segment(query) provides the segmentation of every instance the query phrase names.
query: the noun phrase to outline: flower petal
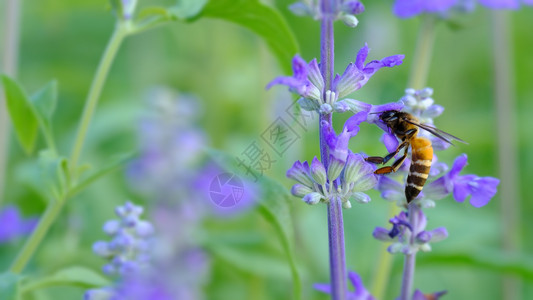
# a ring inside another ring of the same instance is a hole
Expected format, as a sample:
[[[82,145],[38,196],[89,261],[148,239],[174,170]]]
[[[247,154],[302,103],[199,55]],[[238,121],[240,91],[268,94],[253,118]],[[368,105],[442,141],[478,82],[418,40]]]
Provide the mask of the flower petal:
[[[477,177],[471,185],[471,191],[472,197],[470,200],[470,204],[475,207],[481,207],[487,204],[496,193],[497,191],[497,187],[500,181],[499,179],[491,177]]]

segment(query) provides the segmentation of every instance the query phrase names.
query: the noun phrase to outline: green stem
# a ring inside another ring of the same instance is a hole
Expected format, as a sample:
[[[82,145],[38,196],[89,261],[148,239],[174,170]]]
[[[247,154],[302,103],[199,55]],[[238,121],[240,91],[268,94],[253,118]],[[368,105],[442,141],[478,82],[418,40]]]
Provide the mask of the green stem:
[[[494,78],[495,107],[498,127],[496,125],[499,172],[501,180],[499,191],[501,202],[501,232],[503,241],[503,251],[514,254],[519,249],[520,241],[519,235],[520,229],[520,204],[519,199],[521,199],[519,174],[517,140],[516,134],[517,130],[516,102],[514,90],[514,77],[512,39],[512,30],[508,12],[500,11],[494,11],[492,15]],[[503,299],[521,299],[521,282],[516,276],[503,275]]]
[[[124,38],[131,32],[131,23],[118,21],[113,34],[102,57],[91,86],[85,105],[76,137],[70,160],[70,168],[76,168],[83,146],[87,133],[88,128],[95,110],[112,63]],[[72,175],[76,178],[76,174]]]
[[[51,201],[48,205],[46,210],[44,214],[41,218],[37,227],[29,238],[11,266],[10,271],[17,274],[21,273],[33,255],[35,251],[43,239],[46,235],[50,227],[56,219],[60,212],[63,206],[67,199],[65,198],[54,201]]]
[[[431,61],[433,47],[435,36],[435,28],[436,20],[434,16],[430,14],[424,16],[420,26],[415,52],[413,58],[414,64],[412,65],[408,83],[408,88],[420,89],[424,88],[427,83],[428,74]]]

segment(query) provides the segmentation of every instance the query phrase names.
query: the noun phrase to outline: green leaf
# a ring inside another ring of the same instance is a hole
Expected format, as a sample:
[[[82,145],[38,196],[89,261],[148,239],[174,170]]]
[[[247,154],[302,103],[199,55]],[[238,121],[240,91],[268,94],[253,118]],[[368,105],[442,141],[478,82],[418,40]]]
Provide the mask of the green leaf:
[[[259,35],[266,43],[276,57],[284,72],[288,74],[292,72],[292,59],[295,54],[299,52],[298,45],[295,37],[285,20],[278,11],[255,0],[211,0],[203,9],[201,16],[223,19],[240,25],[249,29]]]
[[[49,148],[55,151],[55,142],[53,137],[52,122],[52,116],[55,110],[57,102],[57,83],[54,79],[53,81],[51,81],[38,91],[31,96],[31,101],[37,118]]]
[[[491,271],[500,274],[510,274],[518,276],[525,280],[533,281],[533,260],[529,257],[517,254],[513,255],[500,251],[488,251],[480,249],[479,250],[470,252],[461,252],[429,253],[417,256],[417,266],[433,266],[442,265],[447,266],[458,265],[476,267],[480,269]],[[401,267],[398,265],[398,272],[400,272]]]
[[[104,176],[122,167],[130,160],[135,156],[135,153],[130,153],[128,154],[119,155],[107,165],[91,174],[73,187],[70,190],[67,197],[69,198],[75,195],[80,192],[91,184],[95,181]]]
[[[57,104],[57,81],[53,80],[48,83],[42,88],[31,96],[31,100],[36,111],[38,117],[49,122],[50,121]]]
[[[52,286],[76,286],[84,289],[107,286],[111,284],[110,280],[109,280],[102,275],[100,273],[82,266],[73,266],[60,270],[49,276],[27,281],[21,288],[22,292],[26,293],[34,290]]]
[[[49,150],[44,150],[39,153],[39,165],[41,173],[42,182],[45,193],[48,192],[53,199],[63,199],[66,195],[70,186],[70,179],[69,174],[68,161],[65,157],[61,157]]]
[[[4,75],[3,74],[2,79],[6,101],[7,108],[11,118],[19,142],[27,154],[30,154],[33,150],[37,136],[38,126],[38,121],[35,110],[25,92],[19,84],[14,80]]]
[[[169,9],[168,8],[168,12],[174,16],[179,19],[185,20],[190,19],[198,15],[207,3],[207,0],[178,0],[178,3]]]
[[[19,275],[9,272],[5,272],[0,274],[0,299],[5,300],[13,300],[17,299],[18,293],[18,288],[19,282],[22,277]]]
[[[243,272],[273,279],[290,280],[290,274],[287,269],[285,261],[274,256],[259,252],[255,250],[236,248],[220,245],[208,244],[207,247],[208,251],[212,253],[214,257],[215,257]]]
[[[274,228],[283,248],[289,264],[293,282],[293,287],[294,299],[301,299],[301,282],[299,273],[293,251],[293,226],[290,211],[291,196],[288,190],[278,182],[264,175],[262,175],[257,182],[261,191],[261,195],[259,198],[259,204],[258,211]],[[223,152],[213,149],[207,151],[210,158],[220,166],[230,172],[232,172],[243,178],[247,177],[239,166],[235,158]]]

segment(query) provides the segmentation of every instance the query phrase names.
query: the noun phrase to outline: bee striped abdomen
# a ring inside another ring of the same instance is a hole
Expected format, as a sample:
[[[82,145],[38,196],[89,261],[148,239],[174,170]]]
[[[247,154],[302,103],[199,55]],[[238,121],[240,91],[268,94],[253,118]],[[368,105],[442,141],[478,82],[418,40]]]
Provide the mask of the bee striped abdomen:
[[[422,189],[428,177],[433,156],[433,149],[429,140],[425,138],[417,137],[411,140],[412,154],[412,160],[405,190],[406,199],[408,203],[417,197]]]

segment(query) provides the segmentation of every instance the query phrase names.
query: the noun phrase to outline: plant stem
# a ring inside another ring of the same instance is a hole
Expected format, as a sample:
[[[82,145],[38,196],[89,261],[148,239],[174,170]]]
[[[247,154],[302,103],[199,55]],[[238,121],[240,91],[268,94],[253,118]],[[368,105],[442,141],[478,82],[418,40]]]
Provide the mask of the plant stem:
[[[347,291],[347,277],[345,255],[344,233],[342,207],[342,200],[338,197],[332,197],[329,202],[327,210],[328,220],[329,249],[331,296],[333,300],[342,300],[346,299]],[[332,86],[334,70],[334,35],[333,20],[338,4],[336,0],[321,0],[321,10],[323,14],[321,22],[321,72],[325,83],[325,87],[322,95],[324,100],[327,91],[332,90]],[[320,150],[322,162],[327,170],[329,163],[329,153],[323,129],[322,122],[332,123],[332,114],[320,114]],[[331,181],[330,184],[335,184]]]
[[[434,16],[430,14],[424,15],[420,27],[415,52],[413,58],[415,63],[412,65],[408,83],[408,88],[420,89],[424,88],[427,83],[428,74],[431,61],[433,45],[435,38],[435,27],[436,21]]]
[[[74,171],[76,167],[86,135],[89,124],[95,109],[109,70],[115,56],[125,36],[130,32],[131,24],[128,22],[119,22],[116,26],[113,34],[102,57],[89,92],[83,113],[71,158],[70,164],[71,172],[75,179],[76,175]],[[26,242],[24,246],[17,256],[10,269],[10,271],[17,274],[22,272],[46,235],[51,226],[55,221],[60,213],[68,197],[64,196],[54,201],[50,201],[45,212],[41,218],[38,225]],[[70,191],[65,194],[68,195]]]
[[[411,300],[413,293],[413,286],[415,269],[416,255],[416,250],[405,255],[404,267],[402,279],[401,291],[400,300]],[[410,245],[415,245],[415,238],[418,233],[416,231],[418,220],[418,210],[420,209],[416,203],[412,202],[408,206],[408,216],[409,222],[412,228],[410,239]]]
[[[5,22],[4,26],[5,30],[3,43],[4,47],[4,53],[2,59],[2,65],[5,67],[3,73],[15,78],[17,71],[19,37],[20,4],[18,0],[7,0],[5,4]],[[9,145],[9,118],[5,102],[4,93],[0,91],[0,207],[4,197],[5,176],[7,167],[7,160]]]
[[[41,218],[37,227],[32,233],[30,237],[26,242],[24,246],[15,259],[10,268],[10,271],[14,273],[19,274],[22,272],[33,255],[41,242],[46,235],[50,227],[56,219],[60,212],[67,198],[65,198],[52,201],[49,203],[45,212]]]
[[[131,25],[128,21],[124,22],[118,21],[112,36],[109,41],[98,67],[89,92],[82,115],[75,141],[70,160],[71,173],[75,167],[76,168],[83,146],[86,137],[87,131],[95,110],[108,74],[113,61],[124,38],[127,36],[131,29]],[[77,174],[73,174],[75,179]]]
[[[496,126],[498,151],[498,161],[501,183],[499,191],[502,199],[501,204],[502,242],[504,251],[509,252],[516,251],[519,246],[519,237],[520,211],[518,199],[521,199],[518,175],[517,152],[516,124],[514,87],[512,49],[510,24],[508,20],[508,13],[504,11],[492,11],[492,18],[494,69],[494,84],[496,116],[498,126]],[[520,280],[512,276],[503,276],[503,299],[521,299],[520,290]]]
[[[381,248],[379,251],[380,254],[377,261],[377,265],[375,273],[373,277],[373,282],[371,290],[371,294],[377,299],[384,299],[386,290],[390,276],[393,260],[394,256],[387,251],[388,245],[384,243],[381,243]],[[395,205],[390,205],[389,214],[388,220],[390,219],[399,213],[400,209]]]

